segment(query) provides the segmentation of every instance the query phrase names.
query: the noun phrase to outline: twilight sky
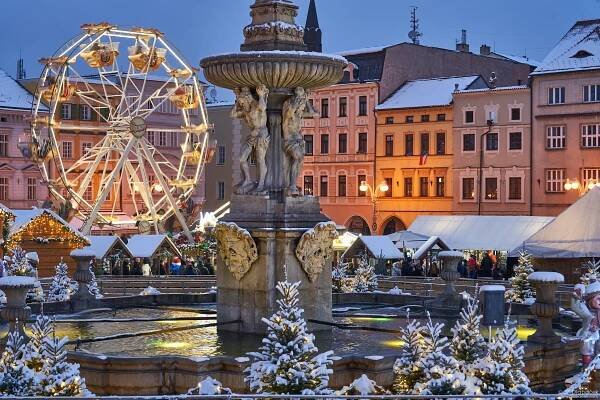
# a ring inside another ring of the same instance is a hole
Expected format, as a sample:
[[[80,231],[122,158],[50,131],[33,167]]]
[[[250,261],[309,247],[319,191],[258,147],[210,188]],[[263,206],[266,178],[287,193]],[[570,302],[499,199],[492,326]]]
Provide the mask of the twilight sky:
[[[391,44],[408,41],[409,21],[409,6],[417,5],[422,37],[421,44],[453,49],[462,28],[467,29],[472,51],[477,52],[481,43],[490,44],[496,51],[527,56],[540,61],[576,20],[600,18],[600,0],[396,0],[316,0],[320,24],[323,31],[324,51],[334,52],[351,49]],[[43,56],[49,56],[63,43],[79,33],[81,23],[107,21],[120,25],[154,27],[166,33],[167,37],[191,63],[197,65],[202,57],[212,54],[238,50],[242,39],[242,27],[249,23],[248,7],[254,0],[0,0],[0,67],[14,76],[19,50],[23,53],[28,77],[36,76],[42,71],[36,60]],[[295,0],[300,7],[299,24],[304,25],[308,0]]]

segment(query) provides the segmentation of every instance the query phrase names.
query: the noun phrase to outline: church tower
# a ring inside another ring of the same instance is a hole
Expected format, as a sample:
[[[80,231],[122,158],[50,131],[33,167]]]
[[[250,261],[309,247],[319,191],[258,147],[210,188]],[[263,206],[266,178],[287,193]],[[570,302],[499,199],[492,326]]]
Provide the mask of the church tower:
[[[305,26],[304,37],[304,41],[307,47],[307,51],[318,52],[322,52],[322,32],[319,26],[315,2],[315,0],[310,0],[306,22]]]

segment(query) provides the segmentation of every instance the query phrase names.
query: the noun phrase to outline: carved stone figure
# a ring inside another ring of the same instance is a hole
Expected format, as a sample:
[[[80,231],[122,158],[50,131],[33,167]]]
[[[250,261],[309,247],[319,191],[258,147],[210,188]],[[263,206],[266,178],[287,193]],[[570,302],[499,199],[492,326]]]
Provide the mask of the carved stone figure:
[[[333,255],[333,240],[338,237],[335,223],[331,222],[322,222],[318,224],[313,228],[305,232],[301,237],[298,245],[295,251],[296,256],[300,262],[303,269],[311,282],[315,282],[319,275],[324,269],[327,262],[331,262],[331,258]]]
[[[293,196],[297,196],[302,194],[297,185],[297,179],[303,165],[303,161],[305,153],[305,143],[301,131],[302,118],[314,115],[314,111],[310,105],[307,92],[301,87],[296,87],[293,95],[283,103],[282,115],[283,119],[282,126],[284,145],[284,183],[286,187],[286,195]]]
[[[586,286],[579,284],[575,286],[571,301],[571,308],[582,320],[582,327],[578,332],[577,336],[581,339],[581,350],[584,367],[590,364],[592,360],[600,351],[600,282],[595,281]]]
[[[241,194],[246,194],[250,193],[259,194],[265,194],[265,178],[267,173],[266,158],[267,149],[269,144],[270,138],[269,132],[267,126],[267,99],[269,91],[265,85],[261,85],[256,88],[256,93],[259,99],[256,99],[248,87],[243,87],[235,90],[236,96],[236,100],[234,108],[232,109],[231,116],[242,120],[251,131],[242,147],[240,158],[240,165],[243,177],[243,181],[237,187],[236,193]],[[258,183],[255,185],[250,176],[249,167],[249,160],[254,152],[258,170]]]
[[[258,258],[258,251],[255,243],[249,232],[232,222],[219,222],[216,226],[214,232],[219,253],[225,265],[238,281],[249,271],[252,265]]]

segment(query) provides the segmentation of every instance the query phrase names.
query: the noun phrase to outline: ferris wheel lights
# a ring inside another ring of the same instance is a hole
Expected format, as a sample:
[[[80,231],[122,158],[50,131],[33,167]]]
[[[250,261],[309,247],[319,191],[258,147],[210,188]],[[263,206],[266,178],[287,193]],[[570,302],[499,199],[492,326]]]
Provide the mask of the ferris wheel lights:
[[[116,26],[111,24],[107,22],[101,22],[99,23],[89,23],[83,24],[81,25],[81,29],[85,32],[89,34],[94,34],[109,30],[115,28]]]
[[[163,188],[161,184],[157,183],[153,186],[154,191],[155,191],[159,193],[163,191]]]

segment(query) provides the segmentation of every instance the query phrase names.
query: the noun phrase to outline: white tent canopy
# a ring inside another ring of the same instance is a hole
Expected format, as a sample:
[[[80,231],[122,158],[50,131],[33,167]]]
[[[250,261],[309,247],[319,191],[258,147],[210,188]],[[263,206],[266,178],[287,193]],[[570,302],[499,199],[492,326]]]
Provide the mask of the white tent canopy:
[[[396,247],[391,239],[386,236],[359,236],[346,251],[342,256],[342,258],[352,257],[358,255],[361,251],[366,250],[371,257],[389,260],[402,259],[403,255]]]
[[[523,250],[538,258],[585,258],[600,257],[600,188],[594,188],[558,216],[550,223],[514,247],[513,253]]]
[[[431,236],[438,236],[451,248],[457,250],[485,250],[510,251],[523,243],[523,241],[541,229],[553,220],[553,217],[526,216],[455,216],[418,216],[409,228],[410,231]]]
[[[431,236],[419,234],[408,230],[403,230],[387,235],[395,244],[398,249],[405,248],[417,249],[423,245]]]

